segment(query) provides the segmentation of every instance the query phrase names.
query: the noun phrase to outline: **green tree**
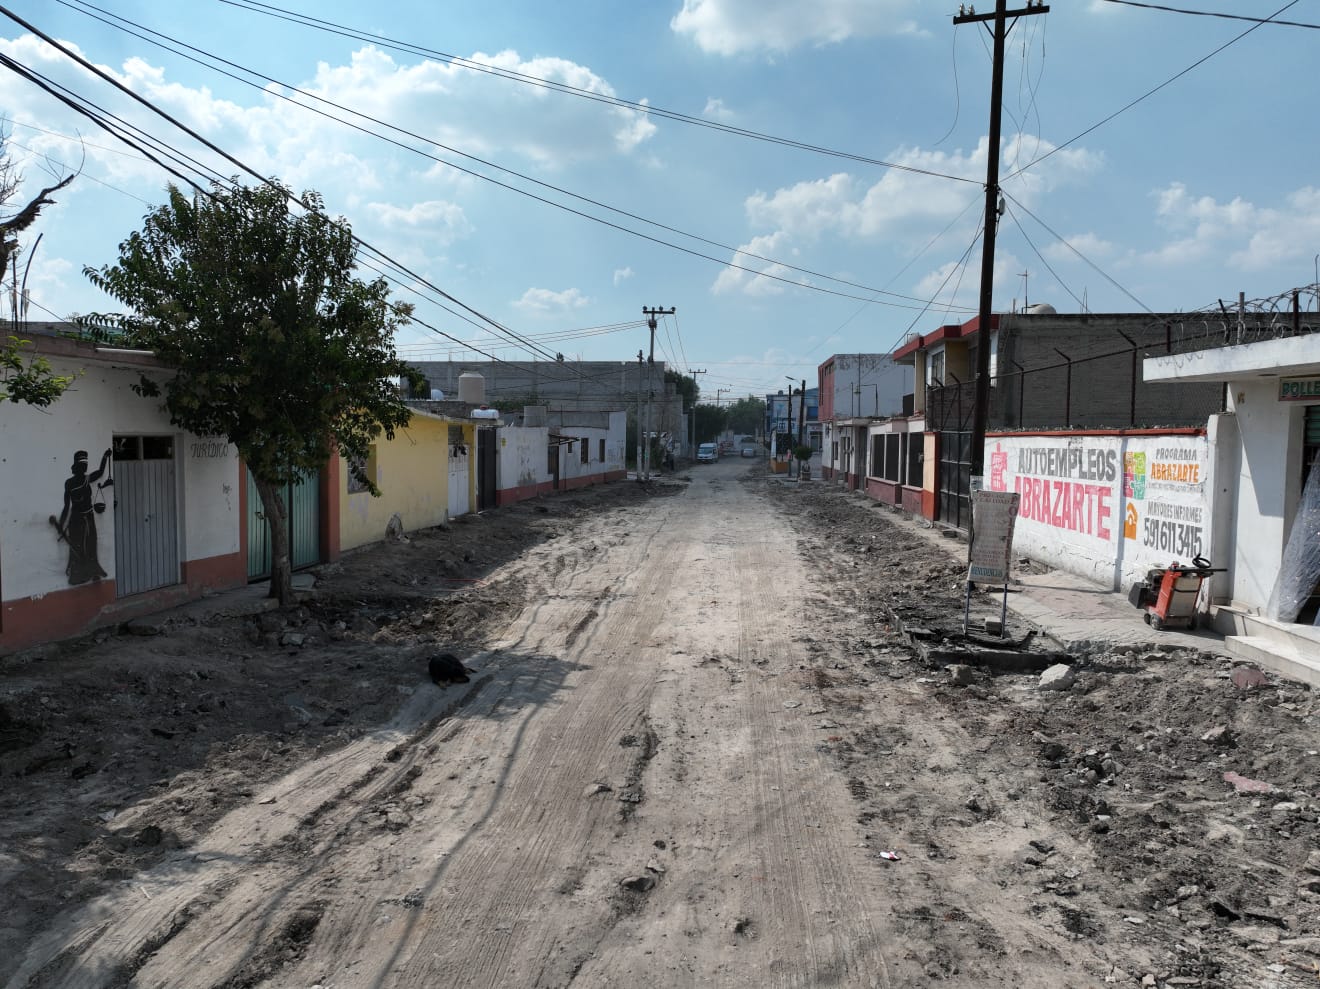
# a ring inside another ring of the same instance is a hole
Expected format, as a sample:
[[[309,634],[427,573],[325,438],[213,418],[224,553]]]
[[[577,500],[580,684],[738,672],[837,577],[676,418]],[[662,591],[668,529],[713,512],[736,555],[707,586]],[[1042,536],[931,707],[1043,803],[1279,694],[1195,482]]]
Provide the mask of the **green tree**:
[[[147,397],[160,397],[174,424],[197,435],[223,435],[236,446],[254,480],[272,534],[272,594],[283,606],[292,602],[288,521],[280,490],[303,473],[324,468],[336,447],[372,495],[380,493],[356,465],[366,461],[370,443],[383,431],[387,439],[411,417],[394,379],[417,376],[396,354],[392,334],[409,320],[411,306],[390,301],[384,278],[366,282],[353,277],[357,250],[347,221],[326,216],[320,195],[305,192],[299,213],[290,211],[287,190],[272,185],[228,188],[216,182],[211,193],[188,197],[171,185],[167,204],[146,215],[142,229],[120,244],[118,264],[83,271],[91,281],[132,312],[126,315],[86,317],[87,322],[119,330],[130,345],[151,349],[173,372],[162,384],[144,375],[135,390]]]
[[[700,390],[695,377],[683,374],[668,368],[664,374],[664,380],[668,383],[674,383],[677,394],[682,396],[684,410],[691,410],[699,400]]]
[[[764,399],[749,396],[738,400],[728,407],[728,427],[736,433],[757,435],[764,429],[766,420],[766,404]]]
[[[19,402],[39,407],[50,406],[73,383],[75,376],[56,375],[46,358],[23,353],[32,343],[12,334],[0,338],[0,402]],[[70,184],[76,175],[72,174],[41,190],[39,194],[16,212],[8,215],[6,208],[18,191],[23,179],[5,148],[9,135],[0,130],[0,211],[6,211],[0,217],[0,278],[9,272],[11,260],[20,252],[19,236],[35,223],[43,207],[54,203],[50,196]],[[17,267],[15,263],[13,277],[17,280]]]
[[[727,413],[725,409],[719,406],[711,404],[700,404],[695,407],[695,430],[697,443],[714,441],[719,434],[726,428]]]
[[[6,401],[23,403],[39,407],[46,407],[53,403],[75,380],[74,376],[56,375],[45,357],[25,355],[21,351],[32,346],[30,341],[10,335],[0,342],[0,405]]]

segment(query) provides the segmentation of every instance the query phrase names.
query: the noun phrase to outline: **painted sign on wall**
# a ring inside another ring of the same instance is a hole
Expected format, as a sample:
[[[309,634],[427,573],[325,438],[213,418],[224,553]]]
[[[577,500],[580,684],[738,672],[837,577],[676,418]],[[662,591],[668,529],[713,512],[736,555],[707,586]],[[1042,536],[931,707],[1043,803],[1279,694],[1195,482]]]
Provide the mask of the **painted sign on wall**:
[[[1147,568],[1210,553],[1210,447],[1204,436],[1082,436],[1016,435],[988,439],[987,458],[990,490],[1020,493],[1017,549],[1035,560],[1114,586],[1142,579]]]
[[[1209,551],[1210,497],[1210,458],[1208,440],[1197,436],[1168,436],[1156,438],[1136,437],[1128,439],[1124,455],[1124,536],[1123,567],[1125,580],[1136,579],[1145,568],[1175,561],[1186,562]]]
[[[1307,377],[1305,378],[1281,378],[1279,384],[1279,401],[1302,401],[1315,402],[1320,401],[1320,377]]]
[[[1112,581],[1121,521],[1121,488],[1122,440],[1117,437],[1026,435],[988,439],[989,490],[1018,493],[1018,548],[1039,561],[1107,583]]]

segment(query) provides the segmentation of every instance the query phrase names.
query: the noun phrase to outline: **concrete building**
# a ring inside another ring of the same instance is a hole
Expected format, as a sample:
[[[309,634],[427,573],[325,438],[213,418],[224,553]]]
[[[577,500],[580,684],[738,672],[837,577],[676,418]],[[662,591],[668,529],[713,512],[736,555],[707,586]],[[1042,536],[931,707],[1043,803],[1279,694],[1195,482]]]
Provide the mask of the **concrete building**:
[[[911,412],[911,385],[914,369],[883,354],[834,354],[818,366],[819,416],[821,431],[821,476],[825,479],[840,479],[853,490],[861,487],[867,474],[867,462],[870,449],[866,435],[873,421]]]
[[[506,412],[532,405],[556,410],[590,412],[626,411],[628,424],[635,426],[638,421],[639,398],[644,416],[649,402],[650,416],[647,431],[672,435],[681,454],[685,452],[690,429],[682,398],[673,383],[665,381],[666,363],[658,360],[652,365],[631,361],[448,361],[440,362],[413,362],[413,366],[427,379],[427,392],[442,392],[445,399],[455,399],[461,374],[478,373],[484,377],[487,403]]]
[[[624,479],[626,475],[626,413],[551,411],[542,408],[527,408],[523,414],[500,426],[497,433],[499,456],[498,479],[498,504],[502,505],[559,491]]]
[[[1222,417],[1223,462],[1214,487],[1213,516],[1225,535],[1212,560],[1229,571],[1216,579],[1217,599],[1228,602],[1214,616],[1229,651],[1320,686],[1320,503],[1320,329],[1310,325],[1295,333],[1200,351],[1192,361],[1182,356],[1154,356],[1143,361],[1146,378],[1176,387],[1227,386],[1228,414]]]
[[[1187,314],[1061,314],[1042,304],[1024,312],[992,315],[989,337],[991,378],[987,430],[1110,430],[1204,428],[1210,417],[1224,409],[1223,385],[1201,382],[1183,388],[1142,379],[1140,362],[1148,353],[1189,354],[1211,345],[1223,334],[1220,326]],[[924,335],[914,335],[892,355],[896,362],[914,367],[913,413],[923,415],[927,432],[935,433],[935,519],[958,528],[966,528],[970,521],[971,436],[977,351],[985,339],[976,317],[962,324],[946,325]]]
[[[447,415],[415,409],[410,423],[397,429],[391,441],[381,435],[373,442],[362,469],[380,491],[377,497],[351,473],[347,462],[335,457],[333,475],[340,490],[338,523],[340,548],[346,550],[381,541],[392,516],[398,513],[405,532],[432,527],[469,512],[475,508],[477,473],[468,467],[474,460],[476,424],[455,414]]]
[[[168,373],[152,356],[54,335],[59,327],[25,327],[24,334],[59,374],[78,375],[74,385],[47,410],[7,401],[0,410],[0,649],[9,650],[124,620],[246,581],[242,528],[247,508],[246,479],[235,449],[223,438],[196,436],[173,427],[157,401],[141,398],[130,389],[143,373]]]

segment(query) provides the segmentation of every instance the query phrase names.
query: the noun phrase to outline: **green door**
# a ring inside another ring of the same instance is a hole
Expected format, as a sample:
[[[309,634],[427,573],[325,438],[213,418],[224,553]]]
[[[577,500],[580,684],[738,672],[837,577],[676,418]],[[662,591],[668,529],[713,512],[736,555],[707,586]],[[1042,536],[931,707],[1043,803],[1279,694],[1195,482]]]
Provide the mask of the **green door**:
[[[321,563],[319,503],[320,476],[309,472],[281,492],[281,497],[288,511],[291,564],[295,570]],[[248,506],[247,552],[247,575],[250,582],[270,577],[272,557],[270,532],[259,494],[250,472],[247,476]]]

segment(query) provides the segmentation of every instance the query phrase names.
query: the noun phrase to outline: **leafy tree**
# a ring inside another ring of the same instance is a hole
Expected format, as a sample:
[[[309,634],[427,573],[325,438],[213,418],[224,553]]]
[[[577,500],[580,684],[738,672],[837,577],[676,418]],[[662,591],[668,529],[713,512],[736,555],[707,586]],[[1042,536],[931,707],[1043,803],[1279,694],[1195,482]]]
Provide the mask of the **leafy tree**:
[[[9,334],[0,344],[0,403],[7,401],[23,403],[39,407],[46,407],[53,403],[75,380],[74,376],[56,375],[46,358],[38,356],[29,356],[25,360],[21,350],[31,347],[31,342]]]
[[[0,404],[9,401],[45,407],[53,403],[75,381],[75,376],[56,375],[46,358],[22,354],[32,343],[13,335],[0,338]],[[51,195],[69,185],[75,177],[74,173],[41,190],[39,194],[11,215],[0,215],[0,278],[9,270],[11,261],[20,251],[19,235],[30,228],[36,221],[43,207],[54,203]],[[8,136],[0,130],[0,211],[4,211],[17,192],[23,180],[4,147]],[[17,264],[12,277],[17,278]]]
[[[714,441],[719,434],[726,428],[726,410],[719,406],[711,404],[699,404],[694,409],[696,439],[697,443]]]
[[[764,399],[749,396],[737,400],[728,409],[728,427],[738,433],[755,435],[764,428],[766,420],[766,404]]]
[[[120,330],[129,344],[150,349],[174,372],[162,384],[144,375],[135,390],[147,397],[161,396],[172,423],[195,434],[226,436],[237,448],[253,478],[272,534],[272,594],[283,606],[292,602],[288,522],[280,490],[305,472],[322,469],[336,448],[373,496],[380,492],[356,465],[365,462],[371,442],[382,430],[387,438],[411,416],[393,379],[418,377],[396,354],[392,334],[408,322],[411,306],[390,301],[383,277],[367,283],[354,277],[356,247],[346,220],[327,217],[319,194],[304,193],[305,212],[291,213],[286,189],[270,185],[228,188],[216,182],[211,193],[187,196],[171,185],[167,204],[146,215],[142,229],[120,244],[118,264],[83,271],[93,283],[132,311],[127,315],[87,317],[88,322]]]
[[[692,409],[696,404],[700,395],[700,389],[694,376],[685,375],[671,369],[667,369],[664,373],[664,380],[668,383],[674,383],[677,394],[681,395],[683,400],[683,406],[685,410]]]

